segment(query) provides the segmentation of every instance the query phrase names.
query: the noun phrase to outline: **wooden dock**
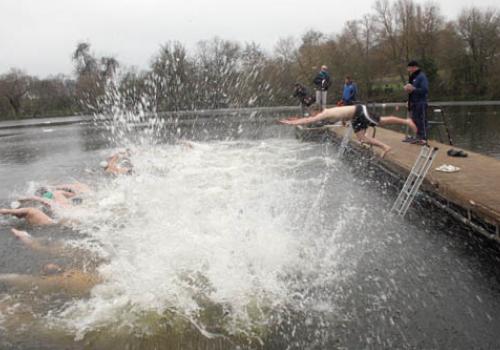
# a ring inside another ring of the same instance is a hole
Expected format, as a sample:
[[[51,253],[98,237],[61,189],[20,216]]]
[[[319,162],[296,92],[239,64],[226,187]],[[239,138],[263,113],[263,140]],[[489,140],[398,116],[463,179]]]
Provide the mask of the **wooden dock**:
[[[500,242],[500,160],[463,149],[469,156],[465,158],[451,157],[446,154],[450,148],[459,149],[458,147],[447,145],[434,141],[429,141],[430,146],[439,148],[436,159],[425,179],[422,190],[433,203],[483,235]],[[376,128],[376,138],[391,146],[393,150],[378,162],[381,168],[402,178],[407,177],[420,151],[420,146],[401,142],[405,135],[394,131],[382,128]],[[341,140],[347,128],[340,126],[326,126],[318,128],[297,128],[298,136],[328,133],[335,140]],[[373,152],[377,159],[381,153],[378,148],[367,148],[356,141],[354,134],[349,144],[352,149],[362,152]],[[459,172],[449,173],[437,171],[436,168],[444,164],[449,164],[460,168]],[[371,128],[367,133],[372,133]]]

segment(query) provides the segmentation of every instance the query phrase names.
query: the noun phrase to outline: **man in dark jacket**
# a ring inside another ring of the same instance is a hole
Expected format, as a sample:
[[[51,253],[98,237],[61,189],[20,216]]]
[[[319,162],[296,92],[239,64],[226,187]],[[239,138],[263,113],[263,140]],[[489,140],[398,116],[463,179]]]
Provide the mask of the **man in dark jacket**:
[[[418,63],[415,61],[410,61],[408,64],[409,82],[404,86],[404,90],[409,94],[408,101],[408,109],[411,115],[413,121],[417,127],[418,131],[415,139],[406,139],[403,141],[419,144],[426,144],[427,142],[428,131],[427,110],[427,102],[429,86],[428,80],[425,74],[421,70]]]
[[[307,87],[297,82],[294,86],[294,92],[293,96],[299,99],[302,115],[305,116],[309,116],[309,108],[316,100],[314,96]]]
[[[316,92],[316,102],[320,105],[322,109],[326,108],[327,95],[327,91],[330,85],[330,76],[328,72],[328,69],[326,65],[321,65],[321,69],[314,79],[313,82],[315,86]]]

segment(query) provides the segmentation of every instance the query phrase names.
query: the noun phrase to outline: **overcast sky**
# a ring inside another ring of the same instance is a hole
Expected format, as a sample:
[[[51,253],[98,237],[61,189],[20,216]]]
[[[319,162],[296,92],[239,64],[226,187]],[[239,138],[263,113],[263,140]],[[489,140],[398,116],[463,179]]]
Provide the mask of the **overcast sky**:
[[[91,0],[0,0],[0,75],[12,67],[23,69],[28,73],[44,77],[50,74],[63,73],[72,74],[71,54],[79,41],[89,41],[96,55],[113,55],[123,64],[145,68],[162,43],[172,40],[180,41],[192,49],[198,41],[212,38],[216,36],[241,42],[254,41],[270,52],[279,38],[291,36],[297,38],[310,28],[328,34],[339,33],[346,20],[360,18],[363,14],[371,12],[374,0],[357,0],[343,1],[321,0],[311,1],[299,0]],[[498,0],[447,0],[438,2],[446,19],[454,19],[464,6],[495,7]]]

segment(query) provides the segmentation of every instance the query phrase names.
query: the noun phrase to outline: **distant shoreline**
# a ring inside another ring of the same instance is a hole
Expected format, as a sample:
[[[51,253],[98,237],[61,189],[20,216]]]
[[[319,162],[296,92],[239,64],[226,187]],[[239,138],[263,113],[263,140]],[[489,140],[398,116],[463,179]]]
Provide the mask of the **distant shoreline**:
[[[35,118],[0,119],[0,129],[5,129],[21,127],[49,126],[80,123],[93,121],[95,117],[86,115],[84,116],[75,115],[73,116],[59,116]],[[232,108],[204,110],[169,111],[157,113],[161,116],[166,114],[179,115],[187,115],[194,114],[208,116],[217,113],[228,113],[242,111],[259,111],[263,112],[268,111],[293,111],[299,108],[298,106],[276,106],[274,107],[254,107]],[[474,107],[479,106],[500,106],[500,101],[494,100],[492,101],[441,101],[429,102],[429,106],[434,107],[445,107],[468,106]],[[382,103],[374,103],[374,107],[403,107],[407,104],[403,102],[386,102]]]

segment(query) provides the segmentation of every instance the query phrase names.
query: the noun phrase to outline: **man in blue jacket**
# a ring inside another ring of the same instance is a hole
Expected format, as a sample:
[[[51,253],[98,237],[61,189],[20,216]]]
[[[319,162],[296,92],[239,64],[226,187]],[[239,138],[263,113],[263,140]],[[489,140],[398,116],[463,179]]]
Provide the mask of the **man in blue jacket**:
[[[418,131],[415,139],[405,139],[404,141],[422,145],[427,143],[428,130],[427,111],[427,102],[429,86],[428,80],[425,74],[421,70],[418,63],[413,60],[408,63],[409,82],[404,86],[404,90],[408,93],[408,109],[411,115],[411,118],[417,127]]]
[[[346,76],[345,78],[345,82],[343,90],[342,100],[342,104],[345,105],[353,105],[356,100],[357,90],[356,86],[353,82],[350,76]]]
[[[330,76],[328,72],[328,69],[326,65],[322,65],[320,70],[316,76],[313,81],[316,91],[316,102],[320,105],[322,110],[326,108],[327,100],[327,91],[330,85]]]

